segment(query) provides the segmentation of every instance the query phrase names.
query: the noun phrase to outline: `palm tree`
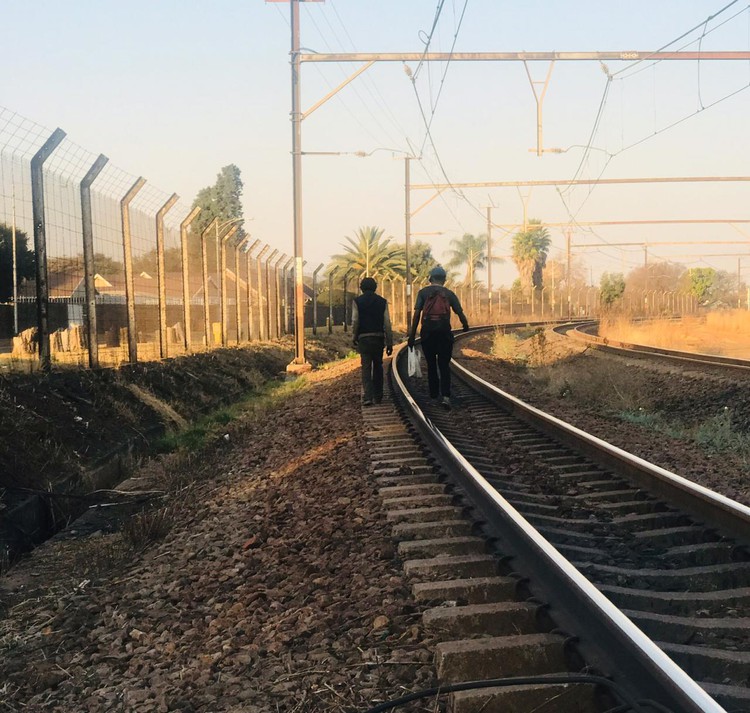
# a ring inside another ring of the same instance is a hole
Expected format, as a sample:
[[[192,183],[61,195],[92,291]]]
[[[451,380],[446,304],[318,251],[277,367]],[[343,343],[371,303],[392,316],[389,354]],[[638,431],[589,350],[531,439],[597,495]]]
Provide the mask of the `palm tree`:
[[[381,278],[405,273],[405,259],[403,248],[392,242],[392,237],[383,238],[384,230],[373,226],[366,226],[358,229],[353,237],[346,237],[347,243],[343,243],[344,253],[333,255],[329,266],[329,270],[337,266],[342,270],[350,269],[363,276],[371,276],[377,273]]]
[[[447,264],[448,268],[457,268],[466,265],[467,269],[465,284],[469,287],[470,292],[472,313],[475,309],[475,274],[477,269],[484,269],[487,262],[487,236],[483,234],[477,236],[466,233],[459,239],[451,239],[449,254],[450,258]],[[498,258],[493,258],[494,263]]]
[[[471,286],[474,284],[476,270],[485,268],[487,255],[487,235],[481,235],[477,236],[466,233],[459,240],[458,238],[451,240],[447,267],[452,268],[459,268],[465,265],[467,266],[466,282]]]
[[[543,227],[539,219],[531,219],[526,230],[520,231],[513,236],[512,245],[512,258],[517,267],[524,290],[530,294],[532,290],[542,287],[542,274],[546,261],[551,240],[547,229]]]

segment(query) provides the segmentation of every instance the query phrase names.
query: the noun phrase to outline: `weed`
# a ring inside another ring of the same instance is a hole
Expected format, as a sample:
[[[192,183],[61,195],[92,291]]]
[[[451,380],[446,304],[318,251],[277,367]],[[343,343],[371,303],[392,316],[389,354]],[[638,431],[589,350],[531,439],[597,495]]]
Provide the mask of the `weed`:
[[[625,421],[642,427],[661,430],[665,426],[660,414],[646,411],[642,408],[634,411],[623,411],[619,414],[621,419]]]
[[[545,329],[541,327],[536,329],[530,340],[529,362],[531,366],[538,367],[547,364],[547,339]]]
[[[725,407],[720,413],[696,425],[689,426],[677,421],[670,421],[658,412],[649,412],[643,409],[632,411],[623,411],[618,414],[622,420],[663,434],[678,440],[691,441],[705,451],[713,454],[732,453],[740,457],[746,465],[750,463],[750,435],[734,428],[731,410]]]
[[[123,542],[135,551],[144,550],[148,545],[161,540],[167,535],[178,518],[178,505],[172,504],[164,507],[148,510],[135,514],[124,523],[121,531]]]
[[[499,330],[495,330],[492,342],[491,353],[498,358],[510,361],[514,360],[517,356],[519,339],[513,334],[509,334]]]
[[[75,572],[77,576],[88,576],[99,577],[117,569],[132,556],[132,549],[124,540],[120,532],[82,540],[73,543],[70,558],[70,571]]]
[[[731,410],[726,406],[720,413],[696,427],[694,435],[694,439],[697,444],[709,450],[717,452],[732,452],[740,456],[743,460],[747,460],[750,455],[750,435],[734,428]]]
[[[246,416],[253,416],[266,410],[300,390],[306,388],[306,381],[302,378],[291,381],[280,381],[276,380],[267,382],[244,399],[232,405],[215,410],[180,432],[166,434],[156,441],[157,452],[166,453],[181,450],[195,452],[200,451],[208,442],[221,434],[230,423]]]

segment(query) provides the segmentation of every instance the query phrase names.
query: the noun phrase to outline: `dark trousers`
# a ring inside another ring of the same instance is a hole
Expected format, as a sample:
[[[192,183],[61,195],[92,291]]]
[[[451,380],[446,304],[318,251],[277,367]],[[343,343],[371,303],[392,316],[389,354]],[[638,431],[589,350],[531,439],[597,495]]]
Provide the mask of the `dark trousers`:
[[[427,364],[429,392],[431,397],[445,396],[450,397],[451,393],[451,380],[450,367],[454,338],[452,333],[436,331],[430,334],[421,333],[421,340],[422,350]]]
[[[372,336],[366,336],[358,338],[358,348],[361,358],[361,366],[363,393],[363,401],[381,401],[383,396],[383,363],[384,337]]]

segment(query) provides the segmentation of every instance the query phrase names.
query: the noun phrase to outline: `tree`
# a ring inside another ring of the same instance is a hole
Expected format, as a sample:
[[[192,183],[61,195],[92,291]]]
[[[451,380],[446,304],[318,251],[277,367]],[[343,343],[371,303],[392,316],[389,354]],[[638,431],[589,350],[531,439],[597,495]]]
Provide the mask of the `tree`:
[[[682,264],[667,262],[661,262],[635,268],[629,272],[626,278],[626,294],[633,295],[639,299],[643,297],[645,292],[650,291],[662,292],[676,291],[680,288],[685,268]]]
[[[724,270],[717,270],[715,276],[714,280],[707,295],[707,302],[712,308],[733,307],[737,306],[738,296],[742,296],[746,289],[744,284],[738,286],[736,274],[730,273]]]
[[[200,207],[201,211],[191,225],[193,233],[199,235],[216,218],[221,222],[241,219],[243,215],[241,199],[243,188],[240,169],[233,163],[222,168],[218,174],[215,184],[201,189],[196,196],[192,207]],[[241,240],[246,234],[241,227],[237,234],[237,239]]]
[[[124,266],[122,262],[106,256],[101,253],[95,253],[93,257],[95,272],[103,276],[110,275],[116,275],[124,272]]]
[[[12,227],[0,223],[0,302],[8,301],[13,296],[13,269],[12,246]],[[32,279],[35,274],[35,254],[28,246],[28,237],[25,232],[16,229],[17,287],[21,284],[24,279]]]
[[[485,268],[487,260],[487,235],[476,235],[466,233],[462,237],[451,240],[451,248],[448,252],[449,258],[447,268],[458,268],[467,265],[466,282],[470,285],[474,285],[476,270]]]
[[[699,303],[701,303],[708,298],[717,277],[716,269],[710,268],[696,268],[689,270],[687,277],[687,286],[688,292],[696,297]]]
[[[551,288],[553,287],[560,290],[567,289],[567,265],[566,261],[547,258],[542,273],[542,284]],[[572,259],[570,269],[570,289],[579,289],[586,286],[586,279],[587,271],[583,263],[578,259]]]
[[[543,285],[543,270],[546,263],[549,248],[551,241],[547,229],[543,227],[539,219],[530,219],[528,228],[515,234],[512,241],[512,258],[518,270],[522,284],[529,293],[534,289],[540,289]]]
[[[625,292],[625,280],[622,273],[605,273],[602,274],[600,284],[600,300],[605,307],[610,308],[614,303],[622,298]]]
[[[392,276],[398,274],[403,275],[405,271],[405,257],[403,247],[393,242],[393,237],[383,237],[384,230],[375,226],[366,226],[358,229],[353,237],[345,237],[346,243],[342,243],[345,252],[333,255],[328,271],[337,266],[343,271],[351,269],[356,273],[366,276],[377,274],[382,277]]]
[[[429,243],[422,241],[416,241],[410,244],[410,265],[413,279],[421,281],[428,279],[430,271],[439,264],[432,254],[432,248]]]

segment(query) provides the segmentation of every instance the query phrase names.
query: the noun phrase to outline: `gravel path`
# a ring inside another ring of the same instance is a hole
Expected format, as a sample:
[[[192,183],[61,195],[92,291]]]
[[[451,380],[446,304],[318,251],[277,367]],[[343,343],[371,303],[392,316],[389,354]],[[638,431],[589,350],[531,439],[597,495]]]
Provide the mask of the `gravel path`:
[[[459,343],[455,356],[468,368],[502,389],[611,443],[709,488],[746,504],[750,504],[749,465],[741,455],[731,451],[718,452],[699,446],[695,441],[672,437],[651,427],[623,421],[621,411],[644,409],[649,413],[659,414],[664,420],[694,426],[720,415],[725,407],[731,410],[732,423],[739,432],[746,434],[750,431],[750,383],[745,375],[733,373],[725,369],[677,366],[648,359],[633,359],[574,347],[566,357],[554,340],[566,338],[551,334],[549,343],[560,352],[554,365],[527,369],[519,368],[491,355],[492,338],[484,335]]]
[[[107,579],[79,580],[80,571],[57,572],[57,582],[34,580],[34,559],[17,567],[5,584],[6,591],[24,580],[27,588],[13,593],[14,606],[0,623],[0,711],[270,711],[352,711],[433,684],[432,652],[421,629],[420,609],[412,602],[369,471],[359,400],[357,364],[351,360],[309,377],[308,385],[266,413],[230,427],[228,444],[224,439],[205,454],[196,493],[183,507],[180,520],[163,541],[144,552],[139,560]]]

